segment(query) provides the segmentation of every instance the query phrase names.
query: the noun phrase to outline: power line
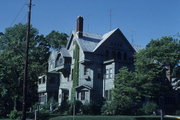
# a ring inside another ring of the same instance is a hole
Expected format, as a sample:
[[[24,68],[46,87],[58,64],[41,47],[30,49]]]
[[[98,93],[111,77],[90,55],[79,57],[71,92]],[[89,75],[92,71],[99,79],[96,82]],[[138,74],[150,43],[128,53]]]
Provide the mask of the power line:
[[[26,1],[22,6],[13,20],[10,25],[11,27],[13,25],[23,10],[26,4]]]

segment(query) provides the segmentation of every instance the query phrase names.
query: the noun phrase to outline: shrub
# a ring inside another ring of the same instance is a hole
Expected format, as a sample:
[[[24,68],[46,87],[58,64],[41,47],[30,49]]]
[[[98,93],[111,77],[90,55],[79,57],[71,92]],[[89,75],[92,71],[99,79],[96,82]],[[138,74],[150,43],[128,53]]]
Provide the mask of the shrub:
[[[92,114],[91,104],[89,103],[85,103],[82,107],[82,111],[84,115],[88,115]]]
[[[180,115],[180,110],[177,110],[176,113],[176,115]]]
[[[115,113],[115,106],[111,103],[113,102],[106,102],[102,107],[101,109],[102,115],[114,115]]]
[[[73,102],[72,102],[69,108],[69,114],[73,115],[71,114],[73,114],[74,104],[75,106],[75,114],[83,112],[82,111],[82,107],[83,105],[81,101],[77,100]]]
[[[15,120],[13,119],[17,120],[21,120],[20,119],[21,112],[16,110],[12,110],[8,116],[9,118]]]
[[[68,115],[70,113],[68,112],[71,105],[70,102],[66,101],[62,101],[61,105],[57,108],[59,109],[54,112],[62,114],[64,115]]]
[[[158,107],[156,103],[152,102],[146,102],[148,103],[144,103],[142,109],[142,110],[144,113],[144,114],[148,115],[153,114],[153,112],[157,110]]]

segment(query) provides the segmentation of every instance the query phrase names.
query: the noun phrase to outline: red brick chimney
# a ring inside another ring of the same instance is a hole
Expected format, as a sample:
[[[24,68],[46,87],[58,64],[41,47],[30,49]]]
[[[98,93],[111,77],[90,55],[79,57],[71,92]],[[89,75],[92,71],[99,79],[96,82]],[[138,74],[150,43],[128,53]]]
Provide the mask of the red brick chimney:
[[[83,37],[83,17],[82,16],[78,16],[77,21],[76,31],[79,38]]]

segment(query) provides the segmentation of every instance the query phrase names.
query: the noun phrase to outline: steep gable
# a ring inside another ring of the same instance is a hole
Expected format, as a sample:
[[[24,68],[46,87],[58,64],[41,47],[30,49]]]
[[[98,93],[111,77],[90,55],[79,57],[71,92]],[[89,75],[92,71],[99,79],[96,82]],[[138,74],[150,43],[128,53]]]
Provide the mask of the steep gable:
[[[113,30],[103,35],[103,39],[101,40],[93,51],[94,52],[102,51],[104,49],[110,48],[116,50],[116,49],[119,50],[117,49],[121,50],[125,49],[129,51],[135,52],[134,48],[132,46],[129,42],[125,37],[121,31],[119,30],[121,29],[116,29],[114,30]]]

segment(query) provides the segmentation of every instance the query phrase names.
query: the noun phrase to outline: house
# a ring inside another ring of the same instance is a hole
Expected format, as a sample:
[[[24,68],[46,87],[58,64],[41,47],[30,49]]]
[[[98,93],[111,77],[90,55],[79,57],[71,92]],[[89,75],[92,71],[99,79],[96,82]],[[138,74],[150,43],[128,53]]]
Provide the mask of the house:
[[[51,72],[44,75],[40,76],[39,75],[38,82],[38,88],[39,100],[40,104],[44,104],[48,102],[51,99],[55,99],[53,100],[58,101],[58,97],[59,81],[59,73],[53,72]]]
[[[48,73],[52,73],[57,75],[58,81],[56,78],[56,81],[58,88],[56,92],[56,97],[58,93],[58,101],[60,105],[64,101],[77,99],[84,103],[88,103],[92,101],[96,103],[100,103],[105,100],[111,100],[111,90],[114,86],[114,82],[115,74],[117,74],[120,68],[124,66],[128,67],[130,70],[134,70],[133,61],[133,55],[136,51],[123,34],[118,28],[111,31],[103,35],[88,33],[83,31],[83,17],[77,17],[77,25],[76,30],[72,31],[70,38],[67,44],[66,48],[63,48],[59,51],[53,51],[50,56],[48,62]],[[38,88],[39,95],[41,95],[40,88],[40,84]]]

